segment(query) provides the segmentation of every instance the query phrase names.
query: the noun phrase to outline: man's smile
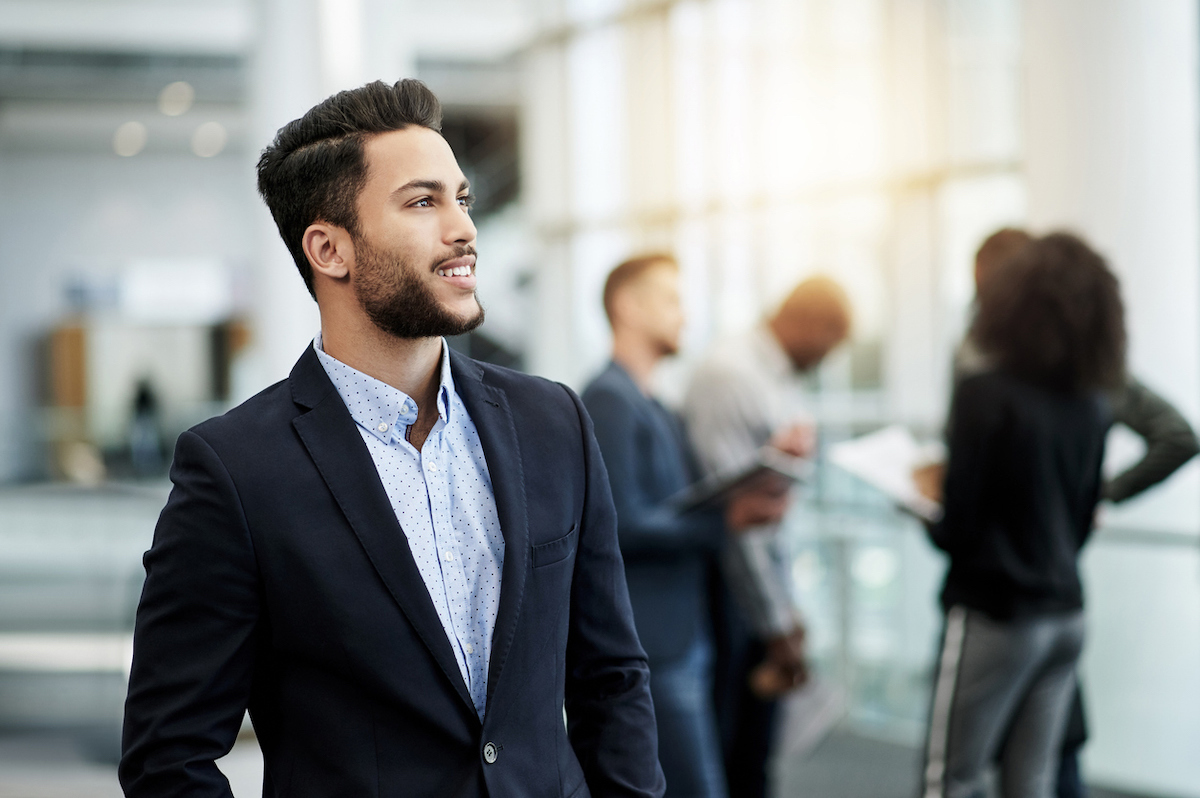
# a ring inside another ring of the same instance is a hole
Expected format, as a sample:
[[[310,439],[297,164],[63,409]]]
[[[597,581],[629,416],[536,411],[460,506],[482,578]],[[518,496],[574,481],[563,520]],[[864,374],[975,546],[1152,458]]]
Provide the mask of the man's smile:
[[[436,273],[455,287],[464,290],[474,290],[476,286],[476,278],[474,272],[476,256],[472,254],[468,254],[440,263],[436,268]]]

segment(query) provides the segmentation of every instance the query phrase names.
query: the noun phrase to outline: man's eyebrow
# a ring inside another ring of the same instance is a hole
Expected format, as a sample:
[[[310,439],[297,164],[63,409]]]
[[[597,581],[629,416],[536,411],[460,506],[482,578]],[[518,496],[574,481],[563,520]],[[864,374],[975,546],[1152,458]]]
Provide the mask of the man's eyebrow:
[[[401,186],[392,192],[393,196],[402,194],[410,191],[419,189],[429,191],[435,193],[441,193],[445,191],[445,185],[442,181],[433,179],[415,179]]]
[[[432,179],[415,179],[401,186],[392,192],[393,197],[414,190],[423,190],[435,193],[443,193],[446,189],[446,184],[440,180]],[[459,193],[469,190],[469,181],[464,179],[460,185],[458,191]]]

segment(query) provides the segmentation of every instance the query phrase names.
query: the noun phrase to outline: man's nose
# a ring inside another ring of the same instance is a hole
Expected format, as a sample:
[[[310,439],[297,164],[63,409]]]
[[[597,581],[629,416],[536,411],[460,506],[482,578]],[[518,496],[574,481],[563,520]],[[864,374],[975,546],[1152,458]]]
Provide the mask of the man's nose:
[[[444,215],[443,230],[443,238],[445,244],[468,244],[473,242],[477,235],[475,226],[468,212],[456,202]]]

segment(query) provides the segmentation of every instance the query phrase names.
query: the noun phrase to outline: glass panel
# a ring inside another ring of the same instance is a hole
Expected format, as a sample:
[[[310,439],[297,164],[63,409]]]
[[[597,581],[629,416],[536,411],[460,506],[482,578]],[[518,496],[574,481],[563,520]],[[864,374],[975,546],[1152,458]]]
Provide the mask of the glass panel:
[[[623,134],[629,124],[625,113],[624,50],[620,28],[609,27],[580,36],[570,44],[567,55],[569,135],[571,143],[570,180],[572,206],[579,219],[592,219],[618,213],[622,210],[626,189],[623,178],[626,173],[626,139]]]

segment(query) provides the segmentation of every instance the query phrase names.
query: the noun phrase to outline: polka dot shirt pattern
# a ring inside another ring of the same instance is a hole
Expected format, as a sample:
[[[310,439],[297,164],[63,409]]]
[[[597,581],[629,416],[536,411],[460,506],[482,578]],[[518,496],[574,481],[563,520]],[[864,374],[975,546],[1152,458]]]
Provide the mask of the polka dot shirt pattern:
[[[488,668],[499,600],[505,546],[498,519],[492,485],[478,431],[455,390],[450,368],[448,346],[443,342],[437,421],[419,452],[406,438],[407,428],[417,420],[417,403],[403,392],[350,367],[324,352],[318,335],[313,347],[339,395],[343,399],[365,442],[451,646],[480,720],[485,712]]]

